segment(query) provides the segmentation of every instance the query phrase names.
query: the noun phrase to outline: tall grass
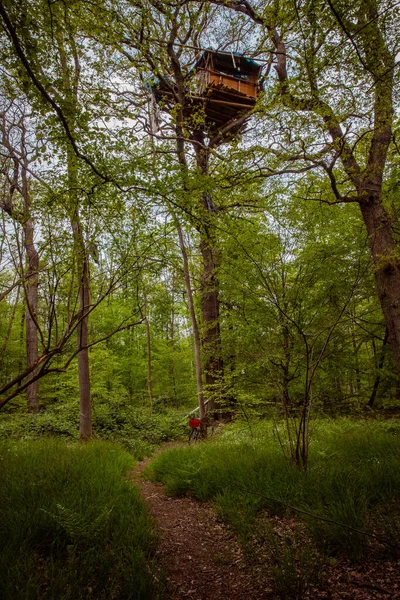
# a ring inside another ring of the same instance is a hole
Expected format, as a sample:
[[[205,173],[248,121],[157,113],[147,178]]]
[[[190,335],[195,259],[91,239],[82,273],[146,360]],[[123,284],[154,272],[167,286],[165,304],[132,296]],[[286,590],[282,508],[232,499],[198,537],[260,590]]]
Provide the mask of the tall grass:
[[[255,518],[261,509],[280,514],[291,513],[304,520],[315,539],[330,553],[342,552],[360,558],[368,548],[368,540],[375,539],[356,530],[361,530],[384,539],[389,548],[400,545],[398,522],[400,491],[400,423],[352,422],[348,420],[324,421],[314,426],[308,472],[300,472],[286,460],[282,451],[283,437],[277,435],[276,428],[270,424],[255,426],[251,430],[238,426],[228,429],[221,438],[213,442],[201,443],[194,447],[172,449],[159,455],[148,467],[148,475],[164,483],[169,493],[180,495],[188,493],[200,500],[213,499],[221,516],[232,524],[243,537],[250,534]]]
[[[0,450],[0,598],[14,600],[71,600],[90,599],[102,600],[149,599],[155,597],[152,581],[153,558],[156,542],[152,529],[152,521],[136,488],[123,477],[133,465],[132,457],[116,445],[102,442],[95,442],[85,445],[57,440],[44,439],[33,441],[1,442]]]

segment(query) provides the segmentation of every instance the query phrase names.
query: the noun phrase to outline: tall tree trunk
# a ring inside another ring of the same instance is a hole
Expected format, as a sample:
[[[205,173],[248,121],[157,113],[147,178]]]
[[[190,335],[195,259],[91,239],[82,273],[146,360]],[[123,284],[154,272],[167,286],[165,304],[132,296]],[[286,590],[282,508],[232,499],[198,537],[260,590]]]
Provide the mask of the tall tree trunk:
[[[80,419],[79,436],[81,440],[89,440],[92,435],[90,374],[88,340],[90,297],[90,280],[89,257],[84,238],[79,209],[78,182],[78,158],[70,141],[66,140],[67,166],[69,197],[69,215],[73,234],[75,257],[78,279],[79,322],[77,329],[78,359],[78,369],[80,404]],[[60,74],[63,80],[64,92],[63,104],[68,117],[71,135],[75,137],[75,125],[78,112],[78,93],[81,69],[75,38],[69,23],[66,31],[63,27],[55,29],[55,38],[57,42],[60,61]],[[68,50],[73,57],[73,69],[68,62]],[[69,45],[69,50],[65,48]]]
[[[174,355],[175,351],[175,321],[174,302],[175,298],[174,297],[174,291],[172,294],[172,308],[170,326],[170,347],[171,355],[169,363],[169,372],[173,390],[174,404],[176,404],[178,399],[177,392],[176,382],[175,365]]]
[[[385,359],[385,353],[386,347],[388,340],[388,330],[386,327],[384,339],[382,345],[379,361],[377,367],[377,371],[376,376],[370,398],[369,397],[368,406],[371,408],[373,408],[375,401],[380,382],[381,378],[381,371],[383,367]]]
[[[37,362],[39,354],[38,351],[38,330],[37,326],[38,304],[38,278],[39,256],[36,250],[33,239],[34,231],[32,220],[30,217],[24,223],[25,248],[26,254],[27,264],[25,284],[25,296],[26,306],[25,310],[26,338],[27,367],[30,367]],[[27,401],[28,411],[32,413],[38,413],[39,409],[39,383],[38,380],[30,384],[27,389]],[[33,370],[27,379],[31,379],[37,375],[37,370]]]
[[[370,195],[367,200],[360,203],[360,208],[368,233],[368,242],[373,260],[378,295],[388,331],[388,340],[391,345],[398,371],[400,376],[400,264],[397,246],[393,236],[393,223],[384,206],[379,195]]]
[[[89,323],[88,312],[90,304],[90,291],[89,264],[80,223],[79,214],[76,212],[72,225],[74,236],[79,283],[78,287],[79,301],[79,323],[77,328],[78,356],[78,370],[79,384],[80,406],[80,419],[79,436],[81,440],[87,440],[91,438],[92,434],[91,405],[90,372],[89,366],[88,331]]]
[[[22,194],[24,206],[24,219],[23,224],[25,253],[26,257],[25,286],[24,284],[25,296],[25,320],[26,326],[25,330],[26,342],[27,368],[37,363],[39,354],[38,349],[38,328],[37,324],[38,312],[38,282],[39,256],[34,243],[34,227],[31,215],[31,201],[28,177],[28,161],[24,152],[24,157],[21,170],[22,190]],[[27,388],[27,403],[28,411],[35,414],[39,412],[39,384],[38,380],[31,383]],[[25,126],[22,129],[22,148],[25,149]],[[37,368],[30,373],[28,380],[34,378],[37,374]]]
[[[355,365],[355,372],[356,386],[357,396],[359,397],[361,393],[361,380],[358,355],[359,347],[356,343],[356,341],[354,332],[353,330],[351,335]],[[352,383],[352,388],[353,386],[353,382],[354,374],[352,373],[351,377]]]
[[[145,307],[145,313],[144,320],[146,331],[146,342],[147,364],[147,386],[150,403],[151,407],[153,407],[153,403],[154,397],[153,399],[152,382],[152,366],[151,343],[151,335],[150,324],[147,317],[147,311]]]
[[[357,32],[361,51],[358,57],[365,56],[361,60],[363,68],[369,72],[372,82],[370,99],[373,103],[373,124],[371,128],[371,139],[366,147],[365,166],[359,160],[342,127],[341,122],[327,101],[319,98],[312,80],[310,79],[312,94],[306,97],[300,95],[296,96],[290,85],[287,68],[287,56],[285,44],[276,29],[269,28],[277,53],[277,62],[276,69],[280,85],[281,100],[288,108],[310,112],[319,115],[336,148],[340,149],[340,158],[342,166],[357,193],[359,206],[368,234],[368,241],[373,260],[377,289],[397,369],[400,376],[400,263],[392,229],[394,220],[388,213],[382,202],[383,181],[389,147],[393,136],[393,117],[395,113],[393,102],[394,78],[396,63],[395,53],[388,43],[379,15],[379,8],[377,0],[369,0],[359,4],[357,25],[353,24],[353,33]],[[331,181],[333,191],[338,201],[345,201],[346,197],[341,196],[335,181]],[[340,13],[330,5],[340,26]],[[262,23],[262,17],[257,18],[253,12],[250,17]],[[249,13],[249,9],[246,5],[245,12]]]
[[[195,364],[198,401],[200,416],[200,433],[204,439],[207,435],[207,424],[205,404],[203,389],[203,377],[201,355],[201,350],[200,335],[194,306],[193,293],[191,285],[189,265],[188,257],[181,226],[177,217],[173,215],[178,234],[180,247],[183,260],[185,287],[188,301],[189,311],[192,326],[194,345]]]
[[[25,332],[26,364],[28,369],[36,364],[39,356],[38,339],[39,335],[38,326],[38,280],[39,256],[34,243],[34,226],[31,214],[31,200],[28,174],[30,161],[27,146],[26,116],[23,112],[18,124],[10,125],[7,121],[5,114],[1,114],[1,125],[2,143],[9,153],[9,158],[14,167],[12,180],[8,193],[3,195],[0,206],[8,215],[22,226],[25,266],[22,266],[23,273],[23,285],[25,297],[25,309],[21,321],[20,340],[23,344],[23,337]],[[38,370],[34,368],[27,377],[27,408],[30,413],[39,413],[38,381],[30,381],[37,376]],[[16,210],[13,203],[13,195],[17,189],[22,199],[23,207],[22,213]],[[20,136],[17,149],[14,145],[11,132],[17,128]],[[22,360],[18,371],[22,371]],[[19,296],[19,287],[18,289],[17,300]],[[4,350],[7,342],[8,335],[4,347]]]
[[[78,205],[78,169],[76,156],[69,146],[68,151],[68,177],[70,200],[70,217],[74,240],[75,258],[77,266],[79,307],[79,321],[77,329],[79,390],[80,402],[80,419],[79,436],[81,440],[87,440],[91,438],[92,434],[91,403],[90,375],[89,362],[88,336],[89,320],[88,312],[90,307],[90,283],[89,260],[81,224]]]
[[[204,191],[201,196],[201,204],[202,224],[198,226],[200,237],[200,250],[202,258],[202,271],[200,279],[201,308],[202,312],[202,343],[205,362],[204,368],[206,385],[205,394],[211,411],[223,412],[223,387],[224,366],[223,362],[220,326],[220,307],[218,269],[220,265],[220,253],[218,247],[214,221],[216,209],[210,191]],[[208,175],[209,163],[209,152],[205,145],[204,132],[197,132],[194,137],[199,143],[195,145],[197,167],[203,176]]]
[[[205,360],[204,366],[206,386],[206,395],[210,406],[210,410],[217,410],[222,407],[219,406],[222,395],[222,384],[224,367],[221,352],[220,313],[219,288],[219,284],[216,273],[216,269],[219,261],[216,257],[216,246],[209,240],[203,240],[199,243],[202,257],[202,272],[200,280],[201,292],[201,299],[202,321],[203,328],[202,335],[202,343]]]
[[[78,368],[79,380],[80,402],[80,426],[79,431],[80,439],[86,440],[92,437],[91,406],[90,373],[89,366],[88,333],[88,319],[87,312],[89,308],[90,301],[88,263],[85,259],[82,266],[82,277],[79,291],[80,299],[80,314],[82,317],[77,330],[78,334],[78,347],[80,351],[78,355]]]

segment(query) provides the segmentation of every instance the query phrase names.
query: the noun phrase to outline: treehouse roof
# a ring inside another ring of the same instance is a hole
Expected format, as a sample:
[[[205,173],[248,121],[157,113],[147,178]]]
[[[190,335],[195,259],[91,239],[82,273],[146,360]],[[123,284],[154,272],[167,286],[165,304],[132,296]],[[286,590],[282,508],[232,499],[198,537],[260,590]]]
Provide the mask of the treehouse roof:
[[[250,58],[238,52],[227,52],[215,51],[211,49],[207,49],[202,52],[195,65],[194,69],[200,68],[205,66],[209,58],[212,58],[215,66],[216,67],[229,69],[242,70],[248,73],[254,73],[258,76],[263,66]]]

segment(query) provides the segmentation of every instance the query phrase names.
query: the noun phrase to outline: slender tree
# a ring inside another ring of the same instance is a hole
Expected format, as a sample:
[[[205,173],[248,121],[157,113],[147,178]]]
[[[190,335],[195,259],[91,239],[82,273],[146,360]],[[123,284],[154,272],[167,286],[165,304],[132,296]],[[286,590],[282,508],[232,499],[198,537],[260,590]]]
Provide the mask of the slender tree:
[[[200,432],[203,438],[207,436],[207,419],[203,387],[203,372],[201,356],[201,347],[200,336],[196,313],[194,303],[193,292],[191,282],[189,263],[188,256],[181,224],[175,214],[174,221],[178,233],[180,249],[182,254],[185,286],[189,309],[189,313],[192,327],[195,362],[196,378],[198,402],[200,417]]]
[[[77,267],[79,314],[79,323],[77,329],[78,359],[79,392],[80,396],[80,439],[85,440],[90,439],[92,431],[89,357],[89,331],[90,287],[90,275],[89,254],[85,241],[80,211],[79,184],[79,162],[70,140],[66,139],[66,144],[69,205],[69,215],[74,241],[75,258]],[[63,95],[60,100],[68,117],[69,126],[71,133],[75,138],[75,125],[78,117],[79,105],[78,94],[79,90],[81,67],[74,29],[67,11],[60,11],[55,25],[56,29],[56,39],[59,56],[59,67],[62,84]]]
[[[39,270],[39,255],[35,245],[34,236],[34,226],[32,211],[30,166],[37,154],[37,143],[28,140],[28,125],[29,117],[26,113],[26,104],[12,102],[0,116],[1,143],[6,155],[3,163],[2,174],[8,183],[8,187],[1,199],[1,209],[23,228],[23,237],[24,255],[26,266],[21,265],[21,279],[23,286],[25,298],[25,328],[26,366],[29,371],[27,379],[27,403],[29,412],[35,413],[39,412],[38,382],[35,378],[37,374],[36,367],[39,353],[38,300]],[[22,202],[22,208],[16,198],[16,194]]]

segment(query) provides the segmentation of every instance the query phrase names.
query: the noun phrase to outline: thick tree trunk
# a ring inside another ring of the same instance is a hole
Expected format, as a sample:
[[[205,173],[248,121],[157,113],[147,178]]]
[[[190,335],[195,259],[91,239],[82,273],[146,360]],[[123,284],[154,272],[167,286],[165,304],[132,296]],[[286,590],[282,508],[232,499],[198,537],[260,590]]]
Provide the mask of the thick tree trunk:
[[[1,130],[2,136],[2,142],[9,152],[9,158],[15,165],[12,183],[8,193],[4,195],[0,203],[3,210],[22,226],[25,263],[23,282],[25,298],[25,309],[21,319],[20,340],[22,344],[25,333],[26,361],[26,369],[31,369],[37,362],[39,356],[38,341],[39,334],[38,327],[38,281],[39,257],[34,242],[34,227],[31,215],[31,201],[28,172],[29,166],[29,160],[26,148],[26,130],[25,113],[17,125],[6,126],[6,119],[3,113]],[[38,375],[38,369],[33,369],[27,377],[27,408],[30,413],[39,413],[38,381],[31,381]],[[23,212],[15,210],[13,203],[13,194],[17,189],[23,201]],[[12,144],[11,133],[13,126],[20,131],[19,150]],[[22,373],[23,367],[21,358],[19,369]],[[19,295],[19,287],[18,289],[17,300]]]
[[[204,366],[206,386],[206,394],[209,404],[210,410],[218,410],[218,405],[222,395],[221,385],[223,378],[223,362],[221,354],[220,313],[219,290],[219,283],[217,277],[216,270],[218,262],[216,258],[216,250],[214,244],[210,244],[208,240],[201,240],[200,247],[202,258],[202,272],[200,281],[201,293],[201,304],[203,329],[202,334],[202,343],[205,360]]]
[[[367,200],[360,201],[360,208],[368,233],[368,242],[373,259],[377,291],[388,331],[388,339],[391,345],[398,371],[400,376],[400,264],[397,246],[393,236],[392,221],[382,203],[380,196],[376,195],[370,195]]]
[[[210,410],[223,414],[223,385],[224,367],[223,363],[220,324],[220,309],[218,271],[220,264],[220,259],[214,223],[216,209],[211,195],[208,191],[204,191],[201,196],[201,202],[202,223],[198,228],[200,236],[200,250],[202,257],[202,271],[200,279],[200,289],[202,320],[202,343],[205,362],[204,366],[206,385],[205,394]],[[195,146],[197,167],[203,176],[208,175],[209,161],[209,153],[205,146],[204,132],[198,132],[194,138],[200,143]]]

